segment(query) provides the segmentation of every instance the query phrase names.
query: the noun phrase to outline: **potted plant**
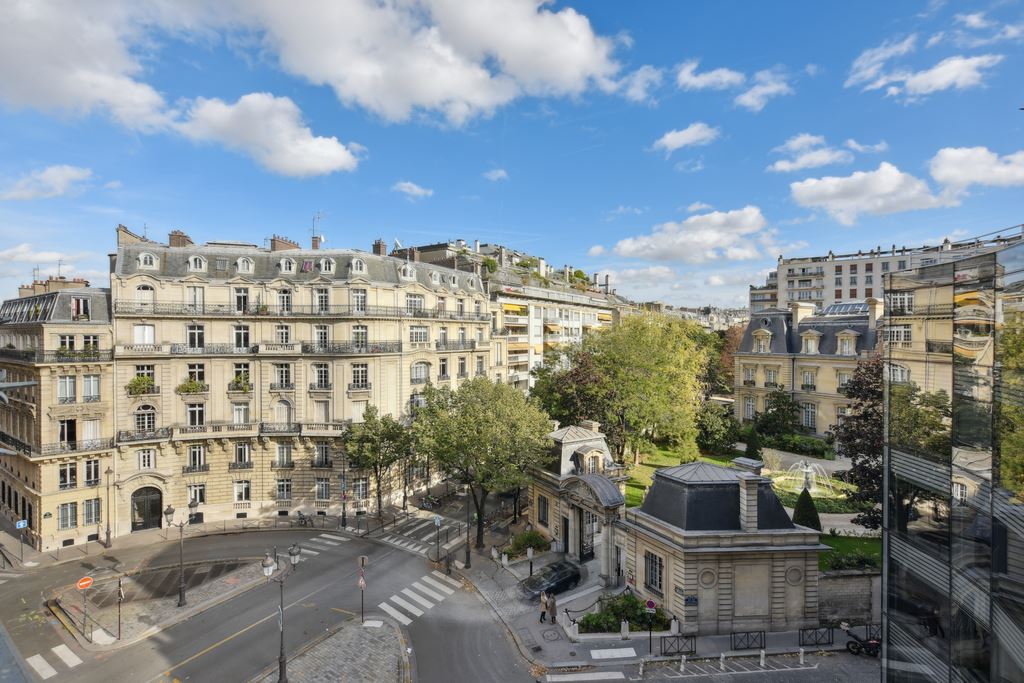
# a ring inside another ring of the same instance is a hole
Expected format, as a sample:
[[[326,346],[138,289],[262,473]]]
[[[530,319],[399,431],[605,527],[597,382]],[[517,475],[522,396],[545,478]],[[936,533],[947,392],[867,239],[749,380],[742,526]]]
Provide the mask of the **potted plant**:
[[[126,386],[127,391],[129,395],[139,395],[151,393],[154,387],[154,381],[152,377],[141,375],[132,378]]]
[[[177,390],[179,394],[192,394],[207,392],[207,385],[204,383],[192,378],[189,378],[178,385]]]
[[[234,391],[238,391],[248,393],[253,389],[249,379],[249,374],[246,372],[241,372],[235,376],[231,383],[229,388]]]

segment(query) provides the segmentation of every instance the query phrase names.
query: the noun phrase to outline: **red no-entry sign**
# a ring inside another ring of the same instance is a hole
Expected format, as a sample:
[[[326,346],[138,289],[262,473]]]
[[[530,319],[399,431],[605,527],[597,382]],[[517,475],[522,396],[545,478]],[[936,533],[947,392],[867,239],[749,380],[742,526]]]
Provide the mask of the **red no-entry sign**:
[[[79,590],[84,590],[90,588],[93,584],[93,577],[85,576],[78,580],[76,585]]]

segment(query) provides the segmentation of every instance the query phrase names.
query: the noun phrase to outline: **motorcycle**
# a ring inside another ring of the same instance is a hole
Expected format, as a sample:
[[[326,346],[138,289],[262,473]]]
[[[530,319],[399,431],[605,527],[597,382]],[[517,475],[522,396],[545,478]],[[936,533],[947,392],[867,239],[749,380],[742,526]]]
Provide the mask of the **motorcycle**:
[[[846,643],[846,648],[850,653],[855,655],[866,654],[872,657],[878,657],[880,654],[881,642],[877,639],[863,639],[851,631],[848,622],[841,622],[840,629],[846,633],[851,639]]]
[[[298,526],[303,527],[313,527],[313,519],[299,511],[298,514]]]

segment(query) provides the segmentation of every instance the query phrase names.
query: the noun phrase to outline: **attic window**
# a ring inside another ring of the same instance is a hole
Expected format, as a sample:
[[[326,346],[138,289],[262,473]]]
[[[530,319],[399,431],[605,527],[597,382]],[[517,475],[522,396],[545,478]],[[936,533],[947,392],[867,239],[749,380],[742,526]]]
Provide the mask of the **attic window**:
[[[216,258],[216,270],[221,271],[227,270],[228,264],[228,258]]]
[[[400,272],[400,277],[404,279],[415,279],[416,275],[415,270],[411,265],[406,264],[401,267]]]
[[[155,269],[157,266],[157,259],[152,253],[143,253],[139,255],[138,260],[139,267],[145,269]]]
[[[285,258],[280,261],[279,266],[281,272],[286,273],[294,273],[295,263],[292,259]]]
[[[431,280],[432,284],[440,284],[440,276],[437,272],[433,272],[430,274]]]
[[[351,268],[352,272],[357,273],[365,273],[365,262],[361,259],[356,259],[352,261]]]
[[[467,278],[466,282],[466,286],[470,288],[474,287],[474,283],[473,278]]]
[[[240,273],[253,273],[253,262],[251,259],[243,257],[238,259],[236,263],[237,271]]]
[[[449,281],[452,286],[458,286],[458,277],[454,275],[450,276]]]
[[[763,329],[760,329],[753,332],[754,340],[754,353],[770,353],[770,347],[771,333]]]
[[[193,256],[189,258],[188,266],[190,271],[195,272],[202,272],[206,270],[206,259],[201,256]]]
[[[320,260],[320,268],[321,272],[326,273],[334,273],[335,269],[335,263],[333,259],[325,258]]]

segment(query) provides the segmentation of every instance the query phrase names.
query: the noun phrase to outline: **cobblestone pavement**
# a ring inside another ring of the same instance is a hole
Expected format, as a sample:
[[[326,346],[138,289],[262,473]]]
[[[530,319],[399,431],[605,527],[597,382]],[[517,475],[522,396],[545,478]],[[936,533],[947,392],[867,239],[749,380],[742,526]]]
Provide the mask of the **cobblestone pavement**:
[[[397,627],[386,622],[366,622],[380,626],[361,625],[358,619],[350,619],[331,635],[307,648],[287,661],[288,680],[294,683],[377,683],[385,681],[403,682],[411,679],[404,641]],[[276,667],[255,679],[259,683],[273,683],[278,680],[278,671]]]

